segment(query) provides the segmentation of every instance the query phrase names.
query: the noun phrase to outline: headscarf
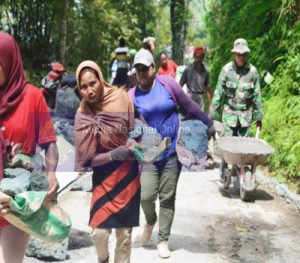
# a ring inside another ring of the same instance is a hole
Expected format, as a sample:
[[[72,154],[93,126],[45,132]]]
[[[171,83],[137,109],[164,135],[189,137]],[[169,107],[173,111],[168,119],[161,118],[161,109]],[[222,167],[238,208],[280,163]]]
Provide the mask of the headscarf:
[[[77,68],[76,73],[76,78],[78,86],[79,89],[80,85],[80,80],[81,82],[80,75],[81,73],[84,68],[89,68],[97,72],[101,85],[102,83],[105,87],[109,88],[113,88],[113,86],[104,80],[104,78],[101,70],[99,66],[94,62],[90,60],[86,60],[86,61],[81,62]]]
[[[95,62],[91,61],[83,61],[78,67],[76,73],[77,85],[80,89],[81,74],[86,70],[97,73],[100,82],[103,89],[103,93],[98,105],[91,105],[83,98],[81,102],[75,118],[75,132],[76,170],[79,170],[88,165],[88,163],[95,154],[99,152],[106,152],[122,145],[126,144],[128,137],[128,132],[133,128],[134,122],[134,109],[125,90],[117,88],[106,82],[103,77],[101,70]]]
[[[22,100],[24,95],[25,87],[27,83],[24,72],[23,67],[21,55],[17,44],[13,37],[6,33],[0,31],[0,64],[4,73],[5,77],[5,81],[4,85],[0,87],[0,122],[6,114],[17,106]],[[6,152],[6,144],[1,128],[0,130],[0,179],[4,178],[3,177],[3,157]]]

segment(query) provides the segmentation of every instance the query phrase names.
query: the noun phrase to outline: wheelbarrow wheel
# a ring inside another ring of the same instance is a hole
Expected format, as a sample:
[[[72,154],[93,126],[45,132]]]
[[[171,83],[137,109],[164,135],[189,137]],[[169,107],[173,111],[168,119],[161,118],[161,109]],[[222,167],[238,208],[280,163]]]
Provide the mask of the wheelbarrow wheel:
[[[221,161],[220,170],[220,178],[223,184],[224,189],[229,189],[230,184],[231,180],[231,178],[230,174],[228,170],[228,167],[227,163],[223,160]]]
[[[242,184],[240,184],[240,197],[242,201],[247,202],[252,201],[253,197],[253,191],[248,191],[244,188]],[[244,185],[249,188],[251,187],[252,183],[252,173],[250,168],[249,167],[245,167],[244,181]]]
[[[231,174],[233,186],[233,193],[237,195],[240,195],[240,184],[239,171],[239,167],[237,165],[233,165],[232,169],[231,170]]]

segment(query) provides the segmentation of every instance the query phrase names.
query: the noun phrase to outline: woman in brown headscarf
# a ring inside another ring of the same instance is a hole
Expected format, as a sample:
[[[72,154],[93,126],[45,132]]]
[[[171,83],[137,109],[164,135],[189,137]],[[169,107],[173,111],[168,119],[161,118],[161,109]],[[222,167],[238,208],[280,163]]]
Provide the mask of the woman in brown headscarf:
[[[75,128],[76,170],[80,171],[92,166],[93,171],[93,193],[92,197],[89,224],[93,229],[91,236],[97,251],[99,262],[108,262],[108,239],[111,232],[112,228],[116,228],[117,244],[115,258],[115,263],[129,263],[130,261],[132,227],[139,226],[140,184],[138,166],[136,161],[130,160],[132,156],[129,149],[131,145],[132,141],[128,139],[128,133],[132,128],[134,121],[133,107],[125,91],[112,86],[103,79],[102,73],[97,64],[91,61],[84,61],[78,66],[76,74],[80,94],[83,98],[75,118]]]
[[[19,151],[32,157],[35,153],[37,143],[45,150],[46,162],[46,173],[49,184],[48,198],[52,199],[56,199],[58,184],[55,173],[58,157],[56,143],[56,137],[51,118],[46,103],[42,94],[39,89],[29,84],[25,79],[21,56],[18,46],[14,39],[6,33],[0,32],[0,131],[0,181],[3,177],[3,172],[4,161],[14,152],[8,152],[12,145],[19,145]],[[6,221],[0,216],[0,263],[21,263],[23,260],[29,236]],[[2,215],[10,211],[10,198],[0,191],[0,214]]]

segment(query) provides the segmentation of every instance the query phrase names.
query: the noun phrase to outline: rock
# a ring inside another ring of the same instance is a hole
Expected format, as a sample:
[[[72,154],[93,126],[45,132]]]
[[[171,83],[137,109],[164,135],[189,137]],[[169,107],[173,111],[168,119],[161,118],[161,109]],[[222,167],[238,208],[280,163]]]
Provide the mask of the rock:
[[[74,118],[75,115],[80,103],[80,101],[72,88],[71,88],[64,89],[58,89],[57,92],[56,108],[56,112],[60,117],[67,118]]]
[[[69,119],[61,118],[53,118],[54,125],[54,129],[55,129],[57,135],[62,135],[67,141],[73,145],[74,145],[74,121]]]
[[[5,178],[1,180],[0,185],[0,191],[1,191],[8,195],[13,197],[14,196],[17,194],[27,191],[29,187],[30,183],[29,176],[25,174],[22,174],[12,179],[10,178]]]
[[[181,163],[191,171],[200,171],[204,169],[207,165],[206,158],[207,157],[208,141],[207,127],[199,120],[188,120],[181,122],[180,132],[180,136],[178,140],[176,148],[177,150],[178,157]]]
[[[69,235],[69,250],[74,250],[83,248],[92,247],[93,245],[93,243],[90,237],[90,233],[76,229],[71,229],[71,231]]]
[[[31,237],[27,248],[26,255],[29,257],[34,257],[40,259],[47,259],[47,261],[52,260],[57,260],[61,261],[66,260],[68,256],[67,252],[68,250],[69,240],[68,238],[62,242],[54,244],[50,243],[46,243],[38,239]]]
[[[207,164],[207,160],[205,155],[204,157],[194,159],[194,164],[191,165],[190,170],[190,171],[197,172],[202,171],[206,168]]]
[[[71,190],[74,191],[78,191],[91,192],[93,188],[92,181],[92,176],[89,176],[89,177],[82,181],[83,182],[75,183]]]
[[[135,119],[135,126],[134,130],[130,132],[129,137],[129,138],[134,139],[141,144],[145,145],[147,148],[151,148],[153,146],[158,146],[162,140],[161,136],[157,131],[155,128],[149,127],[149,126],[138,119]]]
[[[30,165],[32,170],[37,170],[42,171],[43,169],[44,157],[42,155],[41,150],[42,152],[41,147],[40,149],[38,146],[37,151],[35,155],[31,157],[31,161]]]
[[[48,187],[48,183],[47,179],[42,171],[34,170],[30,175],[30,190],[33,191],[47,191]]]
[[[141,121],[139,119],[135,119],[134,128],[134,130],[129,133],[129,138],[133,139],[137,139],[141,137],[143,133],[142,129],[145,124]]]
[[[12,168],[23,168],[29,170],[30,170],[31,167],[30,166],[31,161],[30,160],[30,156],[22,154],[15,154],[10,161],[6,163],[7,167]]]
[[[160,134],[159,134],[155,128],[149,127],[149,126],[138,119],[135,119],[135,127],[134,129],[129,135],[130,138],[135,139],[140,143],[146,145],[144,146],[150,147],[154,145],[158,146],[162,139]]]
[[[156,129],[145,125],[144,127],[143,125],[143,135],[142,135],[140,143],[148,148],[150,148],[153,146],[158,146],[162,140],[162,138],[160,134],[158,133]]]
[[[30,176],[30,172],[22,168],[7,168],[5,169],[4,170],[4,177],[6,178],[10,178],[12,179],[18,177],[22,175],[27,175],[28,177]]]
[[[287,195],[288,191],[288,187],[284,184],[280,184],[276,186],[275,189],[276,194],[283,197]]]
[[[182,121],[181,126],[181,131],[180,140],[177,142],[183,144],[186,149],[192,151],[192,152],[197,158],[202,157],[206,155],[208,147],[208,141],[207,126],[202,123],[201,121],[197,120],[189,120],[185,121]]]

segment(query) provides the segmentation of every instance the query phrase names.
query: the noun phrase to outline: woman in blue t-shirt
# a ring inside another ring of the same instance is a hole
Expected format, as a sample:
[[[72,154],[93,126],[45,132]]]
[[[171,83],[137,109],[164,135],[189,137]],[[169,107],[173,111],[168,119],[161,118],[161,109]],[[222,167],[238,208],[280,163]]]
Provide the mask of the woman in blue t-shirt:
[[[167,137],[171,137],[171,145],[168,151],[164,153],[161,159],[154,163],[148,163],[143,165],[143,171],[141,177],[141,203],[146,219],[146,224],[141,239],[141,245],[146,245],[150,240],[154,225],[158,219],[159,223],[158,243],[157,247],[159,256],[163,258],[171,257],[168,247],[168,241],[175,211],[175,200],[177,184],[182,167],[178,160],[176,149],[176,143],[178,135],[179,125],[178,108],[186,115],[194,119],[198,119],[204,122],[212,133],[214,129],[212,120],[187,96],[173,78],[164,75],[155,77],[155,67],[152,54],[147,49],[142,49],[135,54],[134,65],[139,85],[129,91],[129,96],[133,101],[136,111],[149,126],[155,128],[163,138]],[[158,217],[155,210],[155,200],[159,195],[160,205],[160,209]]]

